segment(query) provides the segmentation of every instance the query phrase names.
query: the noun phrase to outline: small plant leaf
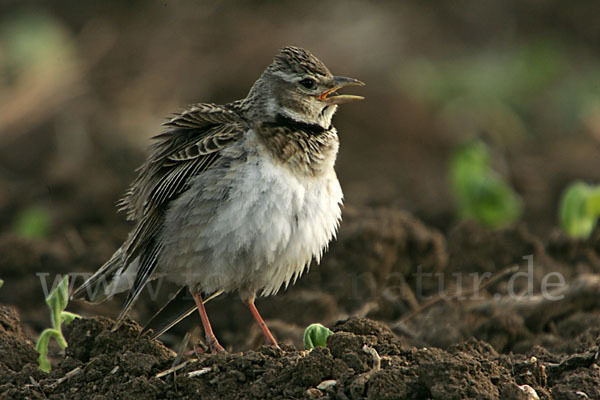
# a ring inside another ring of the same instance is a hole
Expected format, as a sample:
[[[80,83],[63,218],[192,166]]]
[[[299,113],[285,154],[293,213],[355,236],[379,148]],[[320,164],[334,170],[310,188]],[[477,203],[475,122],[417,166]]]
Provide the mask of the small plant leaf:
[[[51,230],[52,222],[49,212],[45,208],[37,206],[31,206],[24,209],[17,217],[13,225],[13,231],[18,235],[24,238],[39,239],[47,238]]]
[[[65,276],[48,296],[46,301],[50,308],[52,312],[51,314],[53,327],[56,329],[60,329],[60,325],[62,321],[61,313],[66,307],[68,303],[68,277],[66,274]]]
[[[4,280],[0,279],[0,289],[4,284]]]
[[[55,297],[57,302],[57,306],[61,311],[65,309],[68,303],[68,285],[69,287],[68,275],[65,275],[59,283],[55,289],[50,295],[49,297]]]
[[[62,333],[61,325],[70,323],[76,318],[80,318],[80,316],[70,312],[64,311],[68,303],[68,275],[66,275],[52,291],[48,296],[46,301],[50,309],[53,328],[44,330],[40,336],[36,344],[36,349],[39,354],[38,361],[39,367],[42,371],[49,372],[51,367],[50,363],[47,357],[49,340],[53,337],[62,349],[67,348],[67,343]]]
[[[595,187],[588,185],[583,182],[578,181],[573,183],[565,190],[561,199],[559,214],[560,223],[563,230],[569,235],[574,238],[587,238],[592,232],[597,224],[597,220],[600,215],[600,187]]]
[[[75,319],[77,318],[81,318],[81,316],[71,312],[63,311],[61,314],[62,323],[66,325],[67,325]]]
[[[60,332],[55,329],[47,329],[42,332],[37,342],[35,348],[39,354],[38,360],[39,368],[45,372],[49,372],[51,368],[50,363],[47,356],[48,352],[48,347],[49,341],[53,336],[61,347],[61,348],[65,348],[67,345],[61,332]]]
[[[457,204],[460,217],[464,219],[473,219],[486,226],[493,228],[504,226],[514,221],[520,216],[522,209],[522,203],[520,198],[506,182],[492,169],[489,150],[484,143],[477,141],[463,146],[456,150],[452,158],[450,168],[450,177],[454,196]]]
[[[311,349],[318,346],[321,347],[326,347],[327,338],[334,333],[331,330],[319,323],[315,323],[308,326],[305,330],[303,340],[305,349]]]

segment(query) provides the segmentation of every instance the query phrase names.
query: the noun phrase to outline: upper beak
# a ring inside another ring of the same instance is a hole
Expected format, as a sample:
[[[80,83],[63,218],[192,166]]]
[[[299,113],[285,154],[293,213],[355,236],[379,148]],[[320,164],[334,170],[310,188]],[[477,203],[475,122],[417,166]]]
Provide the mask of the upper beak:
[[[333,80],[334,84],[333,88],[325,91],[319,95],[319,99],[330,104],[340,104],[363,99],[365,98],[361,96],[340,94],[331,95],[329,98],[328,96],[336,91],[341,88],[354,85],[357,86],[364,86],[365,84],[357,79],[345,77],[338,76],[334,76]]]

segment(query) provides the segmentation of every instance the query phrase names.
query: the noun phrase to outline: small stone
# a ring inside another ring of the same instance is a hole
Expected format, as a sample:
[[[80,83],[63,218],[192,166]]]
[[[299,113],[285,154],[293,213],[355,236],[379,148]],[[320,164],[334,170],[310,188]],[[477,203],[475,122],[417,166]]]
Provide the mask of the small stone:
[[[527,385],[520,385],[519,387],[522,391],[526,393],[527,396],[527,400],[539,400],[539,397],[537,393],[531,386]]]
[[[338,381],[334,380],[323,380],[318,386],[317,384],[317,389],[323,390],[327,390],[327,389],[336,385]]]

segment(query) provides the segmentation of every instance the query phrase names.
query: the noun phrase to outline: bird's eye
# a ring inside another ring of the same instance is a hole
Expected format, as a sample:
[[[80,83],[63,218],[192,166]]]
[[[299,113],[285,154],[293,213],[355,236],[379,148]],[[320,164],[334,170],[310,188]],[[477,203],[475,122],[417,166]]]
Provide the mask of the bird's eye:
[[[308,89],[314,89],[316,86],[316,82],[314,79],[310,78],[305,78],[298,82],[305,88]]]

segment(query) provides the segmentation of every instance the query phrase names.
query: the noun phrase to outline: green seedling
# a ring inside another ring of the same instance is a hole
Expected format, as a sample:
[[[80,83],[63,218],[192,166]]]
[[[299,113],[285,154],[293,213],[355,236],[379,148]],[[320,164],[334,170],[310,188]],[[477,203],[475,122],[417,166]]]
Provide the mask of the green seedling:
[[[311,349],[318,346],[321,347],[326,347],[327,336],[328,337],[334,333],[331,330],[319,323],[315,323],[308,326],[305,330],[303,340],[305,349]]]
[[[40,336],[36,344],[36,349],[39,354],[38,360],[39,368],[45,372],[49,372],[51,368],[50,363],[47,357],[48,353],[48,345],[51,338],[54,338],[62,349],[67,348],[67,343],[62,333],[61,324],[69,324],[74,318],[81,318],[76,314],[64,311],[68,303],[68,276],[65,276],[61,281],[49,295],[46,299],[46,301],[51,311],[51,319],[53,327],[44,330]]]
[[[473,219],[485,226],[495,228],[507,225],[514,221],[520,216],[522,209],[522,201],[516,192],[504,181],[502,177],[493,170],[489,150],[484,143],[477,141],[463,146],[456,150],[451,159],[450,172],[450,177],[453,193],[457,203],[459,216],[463,219]]]
[[[589,237],[595,227],[600,216],[600,185],[594,186],[578,181],[571,184],[564,192],[561,198],[559,216],[562,229],[569,235],[574,238],[585,238]]]
[[[47,238],[51,230],[51,226],[52,224],[50,214],[45,208],[37,206],[29,206],[19,213],[13,225],[13,231],[20,237],[31,239],[42,239]]]

